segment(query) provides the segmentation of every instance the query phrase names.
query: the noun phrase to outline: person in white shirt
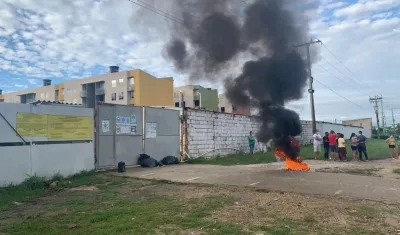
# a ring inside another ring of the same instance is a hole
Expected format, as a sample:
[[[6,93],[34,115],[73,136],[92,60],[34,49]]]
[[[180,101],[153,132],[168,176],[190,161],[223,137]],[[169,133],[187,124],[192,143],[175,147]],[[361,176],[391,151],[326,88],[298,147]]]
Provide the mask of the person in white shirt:
[[[318,129],[315,134],[313,136],[314,155],[314,159],[317,160],[319,158],[319,154],[321,150],[321,144],[322,138],[318,131]]]

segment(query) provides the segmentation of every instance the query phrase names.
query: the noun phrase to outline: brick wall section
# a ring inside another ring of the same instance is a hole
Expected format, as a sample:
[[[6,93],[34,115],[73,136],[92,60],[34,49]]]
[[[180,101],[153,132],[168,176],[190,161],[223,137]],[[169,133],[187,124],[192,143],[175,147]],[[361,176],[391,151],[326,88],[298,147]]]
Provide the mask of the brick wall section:
[[[245,151],[248,151],[248,142],[247,137],[250,131],[256,132],[258,128],[258,124],[253,117],[249,116],[229,114],[200,110],[187,109],[186,114],[187,121],[186,140],[186,151],[191,157],[195,157],[215,149],[231,147]],[[224,149],[212,152],[206,155],[209,156],[226,155],[236,152],[231,149]]]
[[[258,130],[259,124],[255,118],[251,116],[213,112],[211,111],[191,109],[186,109],[186,124],[183,149],[192,157],[197,157],[210,151],[212,151],[204,156],[221,156],[234,153],[237,151],[230,149],[213,150],[221,148],[235,148],[245,152],[249,152],[247,136],[251,130],[255,134]],[[338,124],[317,122],[317,128],[322,135],[324,131],[336,130],[334,131],[345,133],[346,136],[349,136],[351,132],[355,132],[363,128],[348,127]],[[312,126],[311,121],[307,121],[301,120],[303,131],[300,135],[296,137],[299,143],[303,145],[312,143]]]

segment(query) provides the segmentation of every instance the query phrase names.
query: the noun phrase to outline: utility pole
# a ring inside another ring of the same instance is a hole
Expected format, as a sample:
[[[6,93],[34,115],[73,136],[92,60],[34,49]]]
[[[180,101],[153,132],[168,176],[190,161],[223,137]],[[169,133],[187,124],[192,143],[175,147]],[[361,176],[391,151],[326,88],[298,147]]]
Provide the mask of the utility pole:
[[[312,130],[313,134],[316,133],[316,121],[315,114],[314,95],[313,83],[312,70],[310,54],[310,46],[317,43],[322,45],[322,41],[318,40],[314,40],[311,38],[310,42],[309,42],[302,44],[294,46],[296,47],[301,47],[305,46],[306,47],[307,57],[308,68],[309,78],[309,87],[308,91],[310,94],[311,117],[312,119]]]
[[[383,97],[381,95],[381,101],[380,99],[381,107],[381,111],[382,123],[382,127],[383,133],[385,136],[386,132],[385,128],[386,126],[386,119],[384,109],[383,101]]]
[[[391,109],[392,119],[393,124],[392,125],[394,129],[396,127],[395,120],[394,111],[395,110]]]
[[[381,101],[382,100],[382,96],[377,96],[377,95],[374,97],[369,97],[369,100],[372,105],[373,105],[377,121],[377,127],[378,139],[380,139],[380,133],[379,116],[379,106],[378,101]]]

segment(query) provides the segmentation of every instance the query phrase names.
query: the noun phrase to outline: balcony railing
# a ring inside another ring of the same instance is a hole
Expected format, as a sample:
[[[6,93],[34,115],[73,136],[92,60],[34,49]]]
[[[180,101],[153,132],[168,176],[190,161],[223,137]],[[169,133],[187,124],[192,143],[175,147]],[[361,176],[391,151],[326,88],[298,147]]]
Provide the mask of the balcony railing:
[[[80,97],[83,98],[87,97],[87,91],[86,90],[82,90],[80,93]]]
[[[104,95],[105,94],[105,90],[104,87],[98,87],[100,88],[96,88],[95,91],[95,95]]]

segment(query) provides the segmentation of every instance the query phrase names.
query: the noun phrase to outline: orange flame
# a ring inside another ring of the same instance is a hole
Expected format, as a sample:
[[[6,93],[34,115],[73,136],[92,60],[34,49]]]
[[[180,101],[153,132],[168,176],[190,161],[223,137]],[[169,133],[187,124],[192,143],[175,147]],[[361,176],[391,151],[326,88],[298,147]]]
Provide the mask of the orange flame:
[[[296,156],[298,157],[294,160],[285,152],[283,148],[279,147],[276,147],[274,151],[275,156],[278,158],[285,159],[286,165],[284,168],[285,170],[302,171],[310,171],[310,169],[309,165],[301,160],[300,156]],[[300,151],[300,147],[297,143],[294,138],[291,138],[290,143],[293,149],[294,148]]]

